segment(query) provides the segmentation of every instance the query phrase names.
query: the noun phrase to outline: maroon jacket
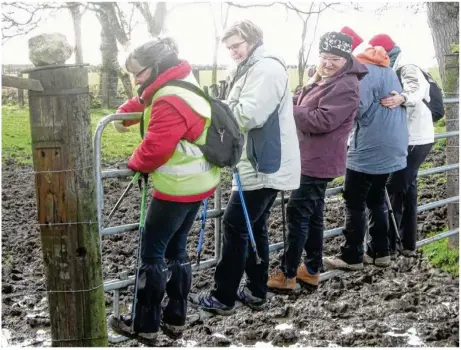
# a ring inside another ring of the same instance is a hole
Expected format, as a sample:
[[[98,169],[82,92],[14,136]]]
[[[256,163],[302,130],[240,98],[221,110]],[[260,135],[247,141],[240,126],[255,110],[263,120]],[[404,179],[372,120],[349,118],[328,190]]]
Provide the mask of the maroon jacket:
[[[347,140],[350,132],[360,103],[359,82],[368,72],[366,66],[353,57],[336,75],[324,81],[315,84],[310,88],[303,88],[294,107],[294,114],[300,146],[301,156],[302,174],[319,178],[333,178],[345,175]]]

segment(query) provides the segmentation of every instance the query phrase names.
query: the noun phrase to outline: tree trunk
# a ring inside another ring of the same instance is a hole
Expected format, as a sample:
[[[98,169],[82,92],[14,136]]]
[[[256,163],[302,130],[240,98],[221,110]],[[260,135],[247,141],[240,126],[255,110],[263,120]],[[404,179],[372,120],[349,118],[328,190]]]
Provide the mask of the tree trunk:
[[[134,96],[133,93],[133,89],[130,78],[129,74],[124,71],[120,68],[119,71],[119,77],[124,89],[125,94],[126,94],[128,99],[130,99]]]
[[[446,98],[459,98],[459,53],[454,54],[445,55],[445,74],[444,89]],[[453,104],[446,104],[445,109],[446,127],[447,131],[459,131],[459,103]],[[455,164],[459,162],[459,136],[447,138],[446,147],[447,164]],[[459,169],[447,173],[447,197],[459,196]],[[447,209],[448,223],[449,231],[459,227],[459,203],[449,204]],[[452,248],[458,248],[459,235],[449,237],[449,246]]]
[[[303,25],[302,38],[301,45],[300,49],[298,53],[298,82],[300,86],[303,86],[304,75],[304,71],[306,66],[306,62],[304,54],[305,54],[305,41],[307,33],[307,28],[309,16],[308,18],[304,20]]]
[[[215,45],[214,48],[212,66],[212,70],[211,85],[216,84],[217,84],[217,76],[218,54],[218,50],[220,42],[219,38],[216,33],[216,35],[214,45]]]
[[[427,2],[428,14],[428,19],[433,39],[440,74],[443,83],[445,79],[445,55],[452,53],[451,46],[453,44],[459,43],[459,2]]]
[[[162,32],[167,12],[166,2],[158,2],[155,9],[154,16],[150,11],[148,3],[143,3],[142,9],[143,8],[142,12],[141,12],[144,17],[145,18],[149,34],[153,37],[158,36]]]
[[[71,7],[70,6],[69,10],[71,14],[73,22],[75,41],[74,51],[75,57],[75,64],[79,64],[83,63],[82,44],[82,35],[81,24],[82,14],[80,11],[80,6],[78,3]],[[73,4],[72,2],[68,4]]]
[[[459,54],[453,55],[453,47],[459,45],[459,3],[455,2],[427,2],[428,18],[431,29],[437,59],[445,93],[445,97],[459,97]],[[446,110],[445,114],[447,131],[459,131],[459,103],[457,104],[449,104],[445,106]],[[446,148],[447,160],[448,164],[454,163],[458,163],[459,148],[459,137],[452,137],[447,139]],[[458,182],[459,170],[450,172],[447,174],[447,195],[450,197],[458,195]],[[459,211],[458,204],[449,204],[447,212],[449,229],[459,228]],[[454,247],[458,247],[458,236],[449,239],[450,246]]]
[[[118,107],[117,95],[117,91],[119,67],[117,55],[118,53],[117,42],[115,34],[111,27],[109,19],[104,10],[100,15],[101,29],[101,44],[100,48],[102,56],[102,65],[100,75],[100,91],[99,95],[101,96],[103,102],[103,106],[107,108],[114,108]]]

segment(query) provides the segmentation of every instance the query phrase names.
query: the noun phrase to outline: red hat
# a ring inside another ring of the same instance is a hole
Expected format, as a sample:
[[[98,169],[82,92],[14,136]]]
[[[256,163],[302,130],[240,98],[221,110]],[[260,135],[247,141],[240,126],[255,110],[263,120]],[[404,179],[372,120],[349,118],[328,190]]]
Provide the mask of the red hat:
[[[391,37],[386,34],[379,34],[377,35],[376,35],[370,39],[369,44],[374,47],[376,46],[380,46],[384,48],[387,52],[391,51],[395,45],[394,41],[391,38]]]
[[[340,32],[341,32],[348,35],[352,37],[353,41],[352,47],[352,51],[363,42],[363,40],[355,31],[350,28],[346,26],[342,28]]]

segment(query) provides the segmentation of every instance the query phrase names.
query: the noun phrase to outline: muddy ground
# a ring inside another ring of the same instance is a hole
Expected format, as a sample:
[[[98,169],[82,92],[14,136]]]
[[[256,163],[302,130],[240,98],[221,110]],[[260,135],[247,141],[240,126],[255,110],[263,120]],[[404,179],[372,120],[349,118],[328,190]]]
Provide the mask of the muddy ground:
[[[161,334],[158,340],[158,346],[227,346],[231,345],[284,346],[459,346],[459,313],[458,308],[459,280],[429,265],[421,255],[414,259],[399,257],[390,268],[384,269],[368,266],[364,271],[352,273],[323,282],[315,293],[303,289],[292,295],[277,295],[270,300],[265,311],[255,312],[245,308],[238,309],[235,315],[224,317],[218,316],[191,323],[182,340],[173,341]],[[39,232],[37,225],[34,180],[31,166],[19,166],[11,159],[3,163],[2,175],[2,336],[9,344],[45,346],[49,345],[49,317],[48,313]],[[122,270],[134,274],[136,250],[138,236],[136,231],[103,238],[103,272],[105,280],[116,278]],[[420,204],[446,198],[444,175],[421,177]],[[419,214],[420,238],[430,232],[442,229],[446,224],[446,206]],[[140,192],[134,188],[110,224],[133,223],[138,220]],[[327,198],[325,221],[326,229],[342,226],[344,222],[344,207],[340,196]],[[124,180],[105,180],[105,215],[109,212],[128,182]],[[282,241],[281,210],[279,206],[273,208],[270,220],[270,242],[274,243]],[[192,292],[212,287],[214,269],[194,274]],[[213,220],[208,220],[203,261],[214,255]],[[190,234],[188,245],[190,256],[194,260],[199,228],[198,221]],[[334,237],[325,243],[325,255],[336,254],[343,237]],[[434,150],[427,160],[434,167],[443,165],[445,160],[443,151]],[[133,286],[121,291],[121,310],[131,304]],[[112,293],[106,293],[107,314],[111,313]],[[227,202],[231,188],[227,184],[223,191],[223,206]],[[143,346],[135,341],[127,341],[115,346]],[[279,253],[271,253],[271,267],[276,266]],[[197,312],[191,308],[190,314]]]

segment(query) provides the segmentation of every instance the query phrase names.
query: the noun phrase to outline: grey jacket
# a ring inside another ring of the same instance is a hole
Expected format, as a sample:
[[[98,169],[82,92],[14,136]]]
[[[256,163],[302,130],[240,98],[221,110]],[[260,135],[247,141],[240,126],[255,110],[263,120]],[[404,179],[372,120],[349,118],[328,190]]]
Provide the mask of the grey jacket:
[[[385,107],[380,104],[381,99],[388,96],[391,91],[403,92],[396,73],[389,67],[383,67],[366,63],[369,72],[360,82],[360,104],[350,141],[350,146],[347,159],[347,168],[356,171],[369,174],[385,174],[397,171],[406,167],[406,160],[408,144],[408,132],[405,108],[399,107],[392,109]]]
[[[263,46],[258,46],[248,59],[240,64],[237,69],[230,77],[231,85],[227,100],[228,104],[233,112],[245,138],[244,146],[241,160],[237,165],[242,184],[243,190],[255,190],[265,188],[270,188],[280,190],[291,190],[299,188],[301,171],[299,146],[293,112],[293,104],[288,82],[289,78],[282,59],[267,53]],[[235,178],[233,184],[233,190],[237,190]]]

